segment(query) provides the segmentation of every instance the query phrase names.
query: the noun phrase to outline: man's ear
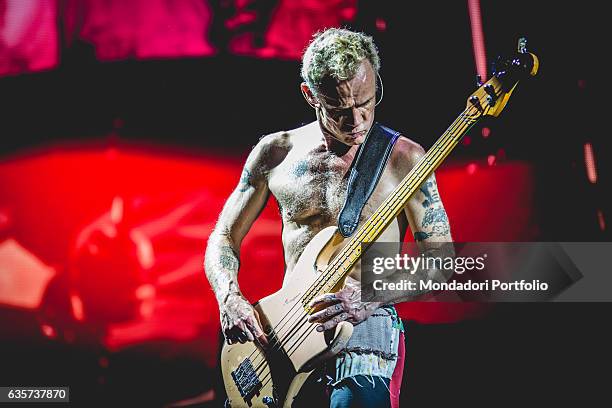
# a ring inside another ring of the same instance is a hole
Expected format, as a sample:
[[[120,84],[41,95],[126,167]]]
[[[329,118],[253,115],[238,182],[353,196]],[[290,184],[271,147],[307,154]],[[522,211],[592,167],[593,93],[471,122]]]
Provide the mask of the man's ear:
[[[300,86],[301,91],[308,104],[312,107],[316,109],[316,108],[320,107],[320,104],[314,95],[311,90],[305,82],[302,82]]]

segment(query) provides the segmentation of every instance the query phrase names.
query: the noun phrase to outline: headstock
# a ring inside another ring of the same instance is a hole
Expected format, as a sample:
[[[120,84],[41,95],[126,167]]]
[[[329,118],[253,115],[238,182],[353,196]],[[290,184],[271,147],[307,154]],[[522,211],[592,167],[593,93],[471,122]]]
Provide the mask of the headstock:
[[[492,77],[487,82],[483,84],[478,80],[478,88],[468,99],[466,111],[470,117],[491,116],[497,117],[504,108],[510,96],[520,79],[527,78],[536,75],[539,67],[539,61],[536,55],[526,51],[526,38],[520,38],[518,41],[517,53],[508,58],[498,57],[494,65],[494,71]]]

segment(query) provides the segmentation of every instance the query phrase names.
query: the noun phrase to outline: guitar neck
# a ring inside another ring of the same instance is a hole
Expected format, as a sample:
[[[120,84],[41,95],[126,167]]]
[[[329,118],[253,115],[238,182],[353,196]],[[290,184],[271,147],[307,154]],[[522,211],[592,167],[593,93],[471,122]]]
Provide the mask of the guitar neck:
[[[335,257],[326,268],[311,294],[305,297],[303,302],[305,306],[317,295],[330,292],[340,284],[360,257],[363,251],[382,234],[385,229],[398,215],[412,196],[458,144],[462,137],[479,119],[481,115],[469,115],[466,108],[458,117],[394,190],[389,196],[358,230],[353,237]]]

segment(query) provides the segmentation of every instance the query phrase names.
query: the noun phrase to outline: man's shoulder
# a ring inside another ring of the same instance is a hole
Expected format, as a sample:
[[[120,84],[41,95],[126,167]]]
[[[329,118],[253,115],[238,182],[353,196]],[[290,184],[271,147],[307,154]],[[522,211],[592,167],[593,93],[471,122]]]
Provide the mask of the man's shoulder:
[[[290,150],[298,140],[298,139],[307,137],[312,131],[313,123],[311,123],[289,130],[283,130],[268,134],[265,135],[260,138],[255,148],[264,151],[268,149],[283,149]]]
[[[306,139],[311,131],[312,124],[308,124],[291,130],[284,130],[268,134],[262,136],[254,147],[250,157],[260,164],[270,170],[279,165],[287,156],[290,151],[304,139]]]
[[[264,154],[268,153],[272,150],[285,149],[287,150],[291,148],[291,136],[289,131],[283,131],[267,134],[261,137],[253,149],[257,151],[257,150]]]
[[[418,162],[426,153],[421,145],[413,140],[401,134],[400,135],[394,147],[390,158],[390,162],[393,167],[403,169],[408,168],[408,170],[415,166]]]

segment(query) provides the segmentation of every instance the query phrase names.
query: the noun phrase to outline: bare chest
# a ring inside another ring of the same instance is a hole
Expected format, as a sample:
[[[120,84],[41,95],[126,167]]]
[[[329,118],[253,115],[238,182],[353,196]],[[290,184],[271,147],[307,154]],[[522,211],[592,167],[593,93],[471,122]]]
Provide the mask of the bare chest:
[[[344,202],[346,191],[347,174],[350,164],[338,157],[328,152],[312,152],[305,155],[291,157],[275,170],[274,174],[270,179],[270,189],[278,201],[283,221],[303,225],[324,227],[333,224],[339,213]]]
[[[269,175],[269,188],[277,199],[283,223],[282,236],[287,267],[290,272],[305,247],[316,234],[323,229],[337,224],[338,216],[345,202],[350,162],[327,152],[316,152],[298,156],[290,156]],[[360,224],[372,214],[393,189],[394,183],[385,171],[374,192],[362,210]],[[407,225],[400,225],[394,219],[392,228],[387,228],[378,240],[390,242],[398,242]]]

